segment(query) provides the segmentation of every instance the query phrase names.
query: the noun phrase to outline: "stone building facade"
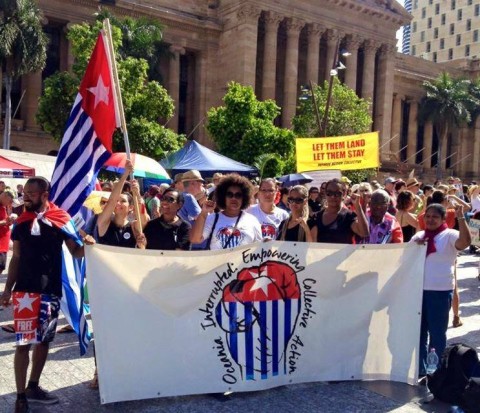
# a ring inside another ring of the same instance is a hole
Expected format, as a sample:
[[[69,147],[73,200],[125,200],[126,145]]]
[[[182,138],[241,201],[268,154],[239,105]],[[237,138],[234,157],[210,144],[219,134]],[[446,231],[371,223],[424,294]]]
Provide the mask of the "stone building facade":
[[[26,90],[15,125],[18,130],[12,135],[12,144],[26,151],[45,153],[57,146],[43,134],[35,122],[35,110],[42,86],[42,79],[55,70],[68,70],[73,61],[66,33],[70,25],[90,20],[100,4],[120,16],[147,16],[158,18],[165,26],[164,39],[174,57],[161,63],[164,84],[178,109],[167,125],[177,131],[190,134],[203,144],[211,144],[203,126],[208,108],[220,105],[228,82],[234,80],[253,87],[259,99],[274,98],[282,109],[279,125],[290,127],[302,85],[328,80],[340,48],[352,53],[344,62],[346,69],[338,76],[362,97],[372,100],[373,129],[380,132],[382,166],[387,173],[402,174],[416,164],[420,175],[429,175],[435,163],[435,134],[430,125],[419,126],[416,117],[419,103],[423,95],[422,82],[446,70],[473,76],[479,69],[474,67],[447,67],[396,53],[396,31],[412,18],[395,0],[324,0],[315,2],[306,0],[37,0],[45,15],[45,28],[51,39],[49,65],[44,72],[24,76],[16,92]],[[472,153],[480,141],[479,129],[470,128],[454,134],[446,153],[457,153],[445,161],[445,166],[451,166],[461,153]],[[478,174],[480,161],[475,154],[454,170],[466,176]],[[461,147],[461,151],[451,149]]]

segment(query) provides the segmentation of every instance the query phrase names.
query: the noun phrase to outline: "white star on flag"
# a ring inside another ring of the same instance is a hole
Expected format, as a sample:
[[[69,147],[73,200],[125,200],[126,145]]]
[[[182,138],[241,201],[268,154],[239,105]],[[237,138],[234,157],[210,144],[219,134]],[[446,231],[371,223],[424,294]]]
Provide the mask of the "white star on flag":
[[[21,311],[26,308],[30,310],[31,311],[33,311],[32,303],[38,299],[40,297],[32,297],[27,293],[25,293],[22,298],[17,298],[18,304],[18,311]]]
[[[272,282],[270,278],[268,277],[266,267],[259,275],[258,273],[258,277],[255,277],[256,274],[252,272],[249,273],[254,277],[255,281],[250,290],[252,292],[260,289],[265,293],[263,294],[268,295],[268,287],[271,283]]]
[[[101,75],[100,74],[96,86],[87,89],[89,92],[95,95],[95,97],[94,110],[99,102],[104,102],[107,106],[109,103],[109,91],[110,87],[106,87],[104,83]]]

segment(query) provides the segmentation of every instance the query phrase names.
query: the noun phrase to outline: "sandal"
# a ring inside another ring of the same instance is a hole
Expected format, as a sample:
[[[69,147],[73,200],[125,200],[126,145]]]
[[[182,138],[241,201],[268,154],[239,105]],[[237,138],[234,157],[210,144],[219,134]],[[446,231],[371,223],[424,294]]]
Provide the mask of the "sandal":
[[[5,332],[14,334],[15,332],[14,325],[12,324],[8,324],[0,327]]]
[[[454,316],[453,321],[453,327],[455,328],[459,327],[463,325],[463,323],[459,316]]]
[[[99,388],[98,379],[97,369],[95,369],[94,377],[93,378],[88,384],[88,388],[91,389],[95,390]]]
[[[58,334],[71,333],[76,331],[68,324],[58,329],[57,332]]]

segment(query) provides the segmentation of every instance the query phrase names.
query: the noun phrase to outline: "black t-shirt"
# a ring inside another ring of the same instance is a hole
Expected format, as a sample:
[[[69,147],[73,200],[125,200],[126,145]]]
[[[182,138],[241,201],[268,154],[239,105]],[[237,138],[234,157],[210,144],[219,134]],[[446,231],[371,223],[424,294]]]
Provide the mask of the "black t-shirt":
[[[144,229],[144,234],[147,241],[146,249],[163,250],[174,250],[178,248],[184,250],[189,250],[190,246],[189,237],[189,233],[191,227],[189,223],[181,219],[174,223],[166,223],[161,216],[148,222]]]
[[[282,234],[284,230],[285,225],[287,225],[287,228],[285,234],[285,241],[291,241],[298,242],[298,241],[302,242],[306,242],[306,237],[304,232],[301,240],[297,239],[299,238],[300,224],[298,224],[292,227],[293,228],[288,228],[288,225],[290,218],[288,218],[281,222],[281,223],[278,230],[277,240],[280,240]]]
[[[53,294],[60,298],[62,295],[62,244],[68,237],[62,230],[54,226],[50,226],[38,220],[40,228],[40,235],[37,236],[31,235],[31,229],[32,221],[28,222],[24,222],[15,226],[12,233],[12,240],[20,242],[20,253],[19,268],[17,280],[13,290],[34,293]]]
[[[99,244],[131,248],[135,248],[136,244],[136,240],[133,234],[133,231],[130,223],[122,227],[117,227],[113,221],[111,221],[107,230],[103,236],[99,237],[98,242]]]
[[[336,219],[328,225],[323,225],[322,220],[324,210],[323,210],[316,214],[314,225],[318,227],[317,234],[317,242],[326,243],[351,244],[353,243],[353,238],[354,234],[351,228],[352,223],[356,220],[356,214],[346,209],[343,209],[339,211]]]
[[[309,198],[308,201],[308,205],[310,209],[311,213],[315,213],[320,211],[321,210],[321,206],[320,202],[316,201],[313,200]]]

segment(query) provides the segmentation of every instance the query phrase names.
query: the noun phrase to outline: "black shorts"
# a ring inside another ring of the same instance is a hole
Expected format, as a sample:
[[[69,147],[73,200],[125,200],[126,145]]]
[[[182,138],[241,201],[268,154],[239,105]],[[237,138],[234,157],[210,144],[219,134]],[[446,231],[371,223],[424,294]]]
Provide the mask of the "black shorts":
[[[1,252],[0,255],[0,272],[1,272],[6,269],[7,254],[6,252]]]

